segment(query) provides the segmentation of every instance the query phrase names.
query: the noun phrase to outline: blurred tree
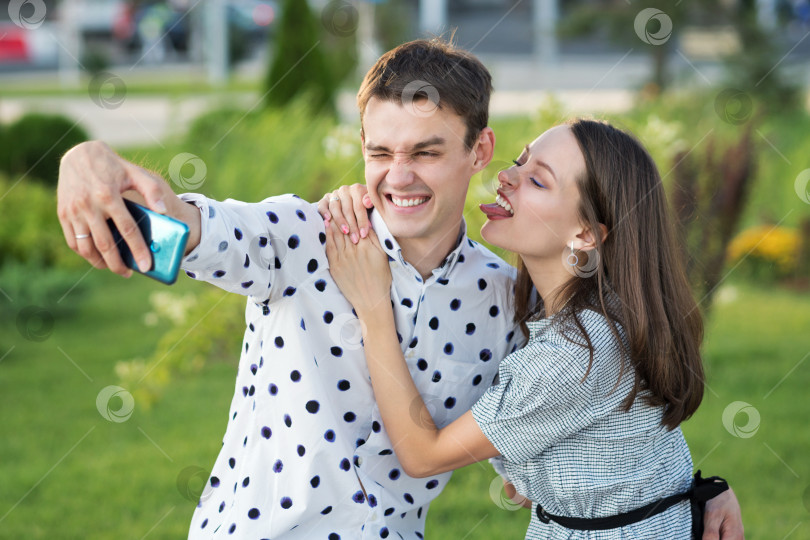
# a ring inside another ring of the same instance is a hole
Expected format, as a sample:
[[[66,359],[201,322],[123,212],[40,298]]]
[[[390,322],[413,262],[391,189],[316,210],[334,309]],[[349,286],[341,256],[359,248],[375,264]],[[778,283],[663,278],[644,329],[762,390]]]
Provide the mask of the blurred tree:
[[[284,0],[270,68],[267,75],[265,86],[266,90],[265,103],[266,107],[283,106],[306,93],[314,111],[335,114],[335,97],[337,83],[328,66],[322,47],[322,41],[317,22],[312,13],[306,0]]]
[[[679,152],[674,158],[672,194],[671,198],[680,226],[685,253],[687,272],[695,294],[704,313],[708,313],[717,287],[722,280],[728,247],[737,229],[746,206],[755,176],[756,164],[756,150],[750,135],[756,122],[750,121],[745,126],[738,140],[723,148],[719,147],[719,137],[713,136],[707,140],[705,153],[700,158],[693,152],[686,150]]]

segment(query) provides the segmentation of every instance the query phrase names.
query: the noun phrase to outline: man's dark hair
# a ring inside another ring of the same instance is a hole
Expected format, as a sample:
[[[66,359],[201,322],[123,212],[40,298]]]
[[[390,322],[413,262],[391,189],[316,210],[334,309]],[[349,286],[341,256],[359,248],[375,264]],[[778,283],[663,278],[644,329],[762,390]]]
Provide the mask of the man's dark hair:
[[[429,99],[439,108],[449,107],[464,120],[467,129],[464,142],[467,149],[471,149],[481,130],[487,126],[489,101],[492,88],[490,73],[482,63],[468,51],[458,48],[451,42],[438,38],[427,40],[416,40],[401,45],[383,54],[365,76],[357,96],[357,101],[362,126],[363,117],[370,98],[396,102],[407,100]]]

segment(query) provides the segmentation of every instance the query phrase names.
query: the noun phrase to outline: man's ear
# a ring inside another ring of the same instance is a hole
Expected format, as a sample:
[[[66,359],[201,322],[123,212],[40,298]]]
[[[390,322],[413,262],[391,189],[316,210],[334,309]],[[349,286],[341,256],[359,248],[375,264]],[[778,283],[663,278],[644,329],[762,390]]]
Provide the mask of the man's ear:
[[[590,250],[596,248],[596,239],[593,230],[590,228],[586,228],[576,235],[576,237],[579,241],[573,246],[579,250]],[[600,236],[601,243],[604,243],[608,235],[608,229],[604,224],[598,223],[598,233]]]
[[[490,163],[493,157],[495,144],[495,135],[493,130],[489,127],[485,127],[479,134],[477,139],[474,144],[473,149],[475,160],[473,164],[474,173],[480,172]]]

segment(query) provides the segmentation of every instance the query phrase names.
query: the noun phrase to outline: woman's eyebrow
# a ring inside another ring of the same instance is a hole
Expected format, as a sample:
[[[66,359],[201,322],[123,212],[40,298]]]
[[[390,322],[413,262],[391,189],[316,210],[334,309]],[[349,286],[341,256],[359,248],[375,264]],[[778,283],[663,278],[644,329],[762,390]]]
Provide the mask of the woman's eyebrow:
[[[554,180],[557,181],[557,178],[555,173],[551,166],[546,163],[538,158],[534,158],[533,161],[535,164],[548,170]],[[525,147],[525,151],[528,158],[531,158],[531,154],[529,150],[529,146],[528,143]]]

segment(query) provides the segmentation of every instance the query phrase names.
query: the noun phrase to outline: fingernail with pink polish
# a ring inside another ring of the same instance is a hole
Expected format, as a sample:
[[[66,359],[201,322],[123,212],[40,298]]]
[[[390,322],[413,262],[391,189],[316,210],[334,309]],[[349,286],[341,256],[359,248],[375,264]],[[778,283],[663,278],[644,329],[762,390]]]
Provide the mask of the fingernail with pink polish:
[[[360,237],[362,238],[366,238],[368,235],[368,230],[365,228],[361,228],[360,231]]]
[[[348,226],[344,225],[341,226],[341,230],[344,234],[348,234],[349,233],[349,229]]]
[[[354,244],[357,244],[359,240],[357,235],[356,233],[352,233],[351,235],[351,239]]]

